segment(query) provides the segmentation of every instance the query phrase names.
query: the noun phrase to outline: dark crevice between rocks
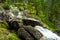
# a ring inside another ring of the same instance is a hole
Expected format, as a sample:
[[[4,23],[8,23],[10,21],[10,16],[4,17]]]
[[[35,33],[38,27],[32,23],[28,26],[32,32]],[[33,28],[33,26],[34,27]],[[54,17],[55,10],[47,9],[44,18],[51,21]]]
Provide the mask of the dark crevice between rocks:
[[[42,26],[44,25],[40,22],[32,20],[23,19],[23,24],[27,26],[28,25],[32,26],[33,27],[37,26],[35,25]]]
[[[39,40],[40,38],[41,37],[42,37],[41,33],[33,28],[33,27],[29,25],[30,26],[26,26],[26,28],[24,25],[24,29],[35,39],[33,40]],[[29,30],[28,31],[28,29],[29,29]]]
[[[24,28],[20,28],[18,31],[18,35],[21,39],[22,37],[22,40],[34,40],[34,39]]]
[[[16,32],[19,28],[19,26],[17,22],[16,21],[12,21],[12,22],[7,21],[7,22],[9,26],[7,29],[11,32],[15,32],[16,34]]]

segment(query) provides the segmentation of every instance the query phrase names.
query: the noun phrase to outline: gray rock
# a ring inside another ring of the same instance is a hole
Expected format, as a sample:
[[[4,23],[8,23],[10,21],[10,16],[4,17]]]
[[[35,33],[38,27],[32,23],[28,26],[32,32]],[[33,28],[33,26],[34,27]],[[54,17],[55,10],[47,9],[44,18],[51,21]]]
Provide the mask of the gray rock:
[[[43,26],[43,23],[38,20],[37,20],[33,18],[23,18],[23,24],[26,25],[30,25],[34,27],[37,25],[38,26]]]
[[[21,18],[20,20],[19,18],[14,18],[14,19],[10,20],[10,16],[8,14],[0,13],[0,17],[2,18],[0,20],[7,21],[8,24],[9,24],[9,27],[8,28],[9,30],[11,30],[11,31],[14,30],[19,37],[25,39],[25,40],[39,40],[42,37],[42,34],[38,31],[36,29],[33,28],[37,25],[38,26],[39,25],[39,26],[43,26],[43,23],[35,19],[32,18]],[[9,20],[10,20],[10,21]],[[28,26],[29,25],[29,26]]]
[[[23,40],[34,40],[34,38],[23,28],[19,28],[18,31],[18,36]]]
[[[29,26],[24,26],[24,28],[29,34],[30,32],[30,34],[34,39],[35,40],[39,40],[42,36],[42,34],[37,30],[33,28],[35,27]]]

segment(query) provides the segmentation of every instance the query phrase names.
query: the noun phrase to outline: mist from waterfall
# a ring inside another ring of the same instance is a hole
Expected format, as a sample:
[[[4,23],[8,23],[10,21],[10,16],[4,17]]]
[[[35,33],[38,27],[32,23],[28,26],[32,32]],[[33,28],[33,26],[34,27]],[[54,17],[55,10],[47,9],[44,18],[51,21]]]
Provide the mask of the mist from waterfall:
[[[43,26],[35,26],[35,30],[36,29],[41,32],[44,37],[45,37],[45,40],[60,40],[60,37],[58,35],[47,29],[42,27]]]

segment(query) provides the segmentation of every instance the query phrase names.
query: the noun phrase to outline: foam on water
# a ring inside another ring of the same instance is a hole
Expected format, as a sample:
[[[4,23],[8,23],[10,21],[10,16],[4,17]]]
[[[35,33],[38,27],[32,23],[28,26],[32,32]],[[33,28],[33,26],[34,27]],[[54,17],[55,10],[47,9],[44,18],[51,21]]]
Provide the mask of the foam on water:
[[[35,30],[36,29],[41,32],[44,37],[46,37],[46,40],[60,40],[60,37],[56,35],[56,34],[49,30],[40,26],[35,26]]]

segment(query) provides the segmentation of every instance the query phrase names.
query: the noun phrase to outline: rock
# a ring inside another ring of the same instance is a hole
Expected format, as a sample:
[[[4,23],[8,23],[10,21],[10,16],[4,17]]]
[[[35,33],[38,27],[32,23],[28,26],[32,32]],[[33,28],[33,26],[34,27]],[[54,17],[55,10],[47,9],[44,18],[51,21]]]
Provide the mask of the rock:
[[[27,26],[22,23],[23,22],[15,21],[10,21],[12,22],[8,22],[9,26],[10,26],[9,29],[11,30],[15,30],[15,31],[19,37],[25,40],[39,40],[41,38],[42,34],[38,31],[35,29],[33,29],[35,28],[31,26]],[[17,30],[18,30],[18,31],[17,32]]]
[[[43,26],[43,23],[38,20],[37,20],[33,18],[23,18],[22,21],[23,19],[23,24],[26,25],[30,25],[34,27],[37,25],[38,26]]]
[[[60,30],[55,30],[54,33],[56,33],[59,37],[60,35]]]
[[[8,21],[10,18],[10,16],[9,15],[4,13],[4,11],[0,11],[0,20],[4,21]]]
[[[39,39],[41,40],[46,40],[46,38],[44,36]]]
[[[42,35],[39,31],[35,29],[31,26],[24,26],[24,28],[34,39],[35,40],[39,40],[42,36]]]
[[[18,36],[23,40],[34,40],[34,39],[24,28],[20,28],[19,30],[18,28]]]
[[[0,3],[2,3],[6,0],[0,0]]]
[[[41,38],[42,34],[38,31],[35,29],[34,28],[37,24],[37,26],[40,25],[38,26],[43,26],[42,22],[39,22],[38,20],[31,18],[23,18],[19,19],[15,18],[10,21],[9,20],[10,16],[2,13],[1,19],[2,17],[1,21],[2,20],[7,22],[9,26],[8,28],[11,32],[12,31],[14,30],[19,37],[22,38],[24,39],[22,40],[39,40]],[[8,20],[7,21],[7,19],[8,19]],[[29,25],[29,26],[28,27],[28,25]]]
[[[7,22],[9,25],[8,29],[12,31],[13,30],[17,31],[19,28],[19,26],[18,21],[11,21],[9,22],[8,20]]]

